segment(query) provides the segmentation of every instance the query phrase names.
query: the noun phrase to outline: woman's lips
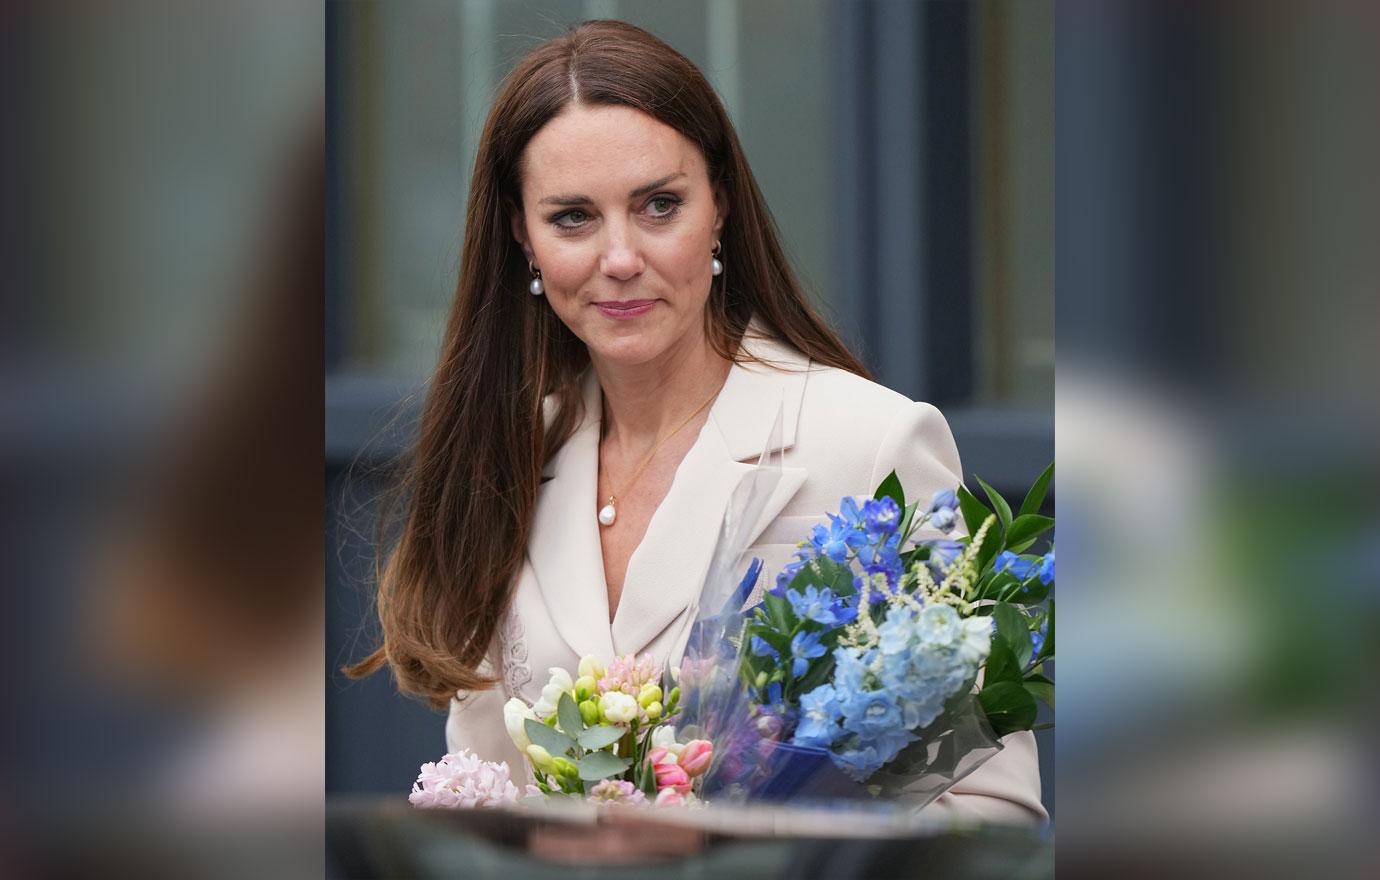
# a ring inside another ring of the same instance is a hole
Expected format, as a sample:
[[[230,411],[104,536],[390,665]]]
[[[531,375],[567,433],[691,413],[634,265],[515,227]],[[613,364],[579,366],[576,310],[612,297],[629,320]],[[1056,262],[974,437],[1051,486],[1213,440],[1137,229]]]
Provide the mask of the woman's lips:
[[[605,315],[616,320],[625,320],[637,317],[646,313],[658,302],[654,299],[645,299],[641,300],[597,302],[593,304]]]

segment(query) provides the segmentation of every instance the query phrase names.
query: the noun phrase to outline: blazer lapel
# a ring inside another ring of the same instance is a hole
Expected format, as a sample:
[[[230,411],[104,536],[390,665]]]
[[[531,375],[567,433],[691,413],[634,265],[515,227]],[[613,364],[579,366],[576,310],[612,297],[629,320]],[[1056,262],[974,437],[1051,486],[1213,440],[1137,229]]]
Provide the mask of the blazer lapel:
[[[598,383],[591,369],[583,383],[584,420],[553,459],[549,467],[554,476],[540,486],[527,555],[556,630],[577,655],[593,654],[606,659],[614,655],[608,619],[608,601],[596,512],[598,449],[602,403]]]
[[[725,512],[738,486],[754,469],[758,457],[789,448],[794,443],[809,362],[795,352],[756,335],[751,327],[743,342],[744,351],[770,364],[734,364],[701,432],[679,467],[667,496],[653,516],[641,544],[630,558],[624,590],[612,628],[612,646],[617,654],[640,653],[699,599],[716,548]],[[803,468],[782,466],[780,478],[759,515],[739,540],[740,550],[748,547],[794,495],[807,476]],[[779,410],[783,419],[777,437],[771,434]],[[588,497],[593,498],[594,488],[590,482]]]

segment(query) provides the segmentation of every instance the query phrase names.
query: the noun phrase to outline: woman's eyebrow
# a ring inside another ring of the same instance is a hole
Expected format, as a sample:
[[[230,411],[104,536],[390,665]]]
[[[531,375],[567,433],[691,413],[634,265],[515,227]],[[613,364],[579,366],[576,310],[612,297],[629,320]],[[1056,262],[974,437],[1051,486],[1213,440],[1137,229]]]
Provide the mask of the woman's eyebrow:
[[[590,197],[582,195],[569,195],[563,194],[542,197],[537,204],[549,204],[567,207],[573,207],[588,204],[593,201]],[[629,193],[629,199],[634,199],[652,192],[679,178],[686,176],[685,172],[676,172],[638,187]]]

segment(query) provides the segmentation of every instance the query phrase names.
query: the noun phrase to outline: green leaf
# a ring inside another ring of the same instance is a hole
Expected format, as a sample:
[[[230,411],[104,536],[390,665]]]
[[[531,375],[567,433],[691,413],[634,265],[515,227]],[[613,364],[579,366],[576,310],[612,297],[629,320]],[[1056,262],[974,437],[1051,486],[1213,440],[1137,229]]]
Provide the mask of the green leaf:
[[[1055,526],[1055,519],[1037,514],[1022,514],[1014,519],[1006,531],[1006,541],[1008,548],[1016,552],[1022,552],[1014,546],[1034,539]]]
[[[1039,712],[1035,699],[1020,682],[1004,681],[984,688],[978,695],[979,702],[998,736],[1004,736],[1010,733],[1031,729]]]
[[[586,781],[598,781],[620,773],[632,765],[629,759],[617,756],[605,751],[594,751],[583,756],[577,763],[579,778]]]
[[[1003,535],[1012,523],[1012,514],[1008,503],[999,493],[979,477],[974,477],[984,490],[989,500],[993,505],[1003,530]]]
[[[577,705],[569,692],[563,692],[558,700],[557,709],[558,722],[561,730],[571,737],[576,739],[584,731],[585,726]]]
[[[890,497],[895,501],[899,509],[903,510],[907,507],[902,485],[894,469],[882,482],[876,490],[874,498],[879,500],[885,497]]]
[[[897,533],[901,536],[903,542],[909,534],[914,518],[918,506],[918,502],[913,502],[902,509],[902,516],[899,524]]]
[[[850,566],[842,565],[825,557],[817,560],[818,569],[822,586],[827,587],[836,597],[852,595],[855,591],[854,584],[855,574]]]
[[[1022,666],[1017,662],[1015,654],[1011,647],[1004,641],[997,639],[992,642],[990,654],[984,669],[984,689],[1000,683],[1009,683],[1020,684],[1022,675]]]
[[[747,627],[748,636],[756,635],[760,637],[783,656],[790,656],[790,638],[773,628],[757,625]]]
[[[1027,678],[1024,685],[1027,691],[1038,700],[1044,702],[1051,708],[1055,708],[1055,684],[1045,676],[1036,674]]]
[[[1051,601],[1048,607],[1048,622],[1044,640],[1036,658],[1037,665],[1046,659],[1054,656],[1055,650],[1055,603]]]
[[[1026,586],[1025,591],[1018,591],[1012,600],[1025,605],[1033,605],[1044,601],[1050,593],[1051,586],[1043,583],[1037,579]]]
[[[959,506],[967,532],[970,537],[975,534],[987,517],[993,515],[992,511],[980,501],[964,486],[959,486],[956,493],[959,500]]]
[[[1030,660],[1033,649],[1033,644],[1029,629],[1029,619],[1010,604],[1003,602],[994,607],[992,615],[996,623],[996,638],[1003,642],[1010,648],[1019,668],[1023,670]]]
[[[1042,505],[1046,496],[1047,490],[1055,470],[1055,463],[1051,462],[1044,471],[1037,479],[1025,497],[1019,510],[1019,515],[1033,514],[1037,513]]]
[[[763,596],[763,604],[767,610],[768,620],[773,629],[787,631],[794,625],[794,615],[786,598],[775,594],[768,593]]]
[[[576,744],[574,739],[534,719],[525,719],[524,728],[531,742],[543,747],[553,756],[567,754]]]
[[[586,729],[578,738],[579,746],[589,750],[599,750],[619,740],[626,732],[625,728],[611,725],[598,725]]]

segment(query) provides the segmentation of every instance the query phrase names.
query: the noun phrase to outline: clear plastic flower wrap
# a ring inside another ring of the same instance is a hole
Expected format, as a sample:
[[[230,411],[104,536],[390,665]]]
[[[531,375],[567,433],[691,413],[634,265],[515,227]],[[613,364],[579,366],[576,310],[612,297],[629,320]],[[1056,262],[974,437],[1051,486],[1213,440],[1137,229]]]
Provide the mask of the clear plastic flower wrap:
[[[780,572],[763,573],[761,560],[744,558],[752,530],[781,477],[780,455],[765,455],[741,483],[725,515],[704,591],[690,618],[679,668],[682,708],[679,733],[711,740],[716,746],[702,789],[707,802],[885,800],[913,809],[932,802],[1001,749],[999,736],[1034,726],[1037,699],[1053,705],[1053,685],[1041,665],[1053,656],[1053,548],[1042,556],[1024,555],[1055,522],[1039,513],[1053,468],[1041,475],[1017,513],[984,483],[993,511],[961,487],[936,493],[927,506],[908,504],[894,473],[867,501],[843,498],[838,512],[801,539],[796,558]],[[763,575],[775,583],[751,608],[743,607]],[[971,536],[951,538],[961,518],[978,524]],[[922,527],[946,536],[938,540],[910,541]]]

